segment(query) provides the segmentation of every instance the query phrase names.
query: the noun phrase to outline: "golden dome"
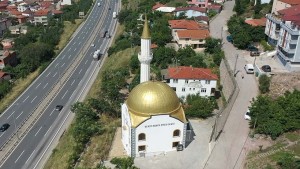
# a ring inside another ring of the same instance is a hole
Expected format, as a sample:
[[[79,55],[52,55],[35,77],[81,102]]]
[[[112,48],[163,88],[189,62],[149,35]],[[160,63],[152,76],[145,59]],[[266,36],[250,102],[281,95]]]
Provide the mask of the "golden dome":
[[[147,81],[136,86],[130,93],[126,102],[131,118],[133,127],[138,125],[149,118],[153,115],[165,114],[169,114],[174,117],[183,122],[185,122],[185,117],[184,112],[177,96],[174,90],[166,84],[162,82],[157,82]]]

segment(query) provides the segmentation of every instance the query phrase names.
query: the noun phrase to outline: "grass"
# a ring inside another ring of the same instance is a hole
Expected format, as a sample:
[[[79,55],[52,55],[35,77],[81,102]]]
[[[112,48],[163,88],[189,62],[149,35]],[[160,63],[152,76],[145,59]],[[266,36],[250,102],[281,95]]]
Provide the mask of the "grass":
[[[300,135],[296,133],[292,132],[288,132],[290,133],[286,133],[285,136],[289,141],[294,142],[300,139]]]
[[[299,157],[300,157],[300,146],[299,141],[298,143],[292,146],[288,147],[288,150],[292,151],[293,153]]]
[[[39,69],[37,69],[37,70],[28,75],[25,79],[19,79],[14,82],[14,86],[10,92],[2,99],[0,101],[0,110],[1,114],[10,104],[12,104],[15,99],[31,84],[39,74]]]

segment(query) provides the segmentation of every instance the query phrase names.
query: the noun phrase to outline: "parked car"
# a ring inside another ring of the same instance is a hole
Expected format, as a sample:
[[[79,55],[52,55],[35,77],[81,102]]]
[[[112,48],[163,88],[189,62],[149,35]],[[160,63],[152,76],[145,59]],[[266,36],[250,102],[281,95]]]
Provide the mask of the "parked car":
[[[245,114],[244,117],[245,120],[251,120],[250,111],[249,109],[248,109]]]
[[[250,51],[250,56],[259,56],[260,54],[260,52],[258,51]]]
[[[271,67],[268,65],[263,65],[262,68],[263,71],[266,72],[271,72]]]
[[[244,67],[245,70],[247,74],[253,74],[254,72],[254,68],[253,64],[246,64]]]
[[[228,42],[233,43],[233,39],[231,35],[228,35],[226,38]]]
[[[8,123],[3,124],[0,128],[0,131],[3,132],[7,130],[10,126]]]
[[[55,109],[57,111],[61,111],[63,107],[62,105],[57,105]]]
[[[258,51],[258,48],[252,45],[248,45],[247,50],[250,51]]]

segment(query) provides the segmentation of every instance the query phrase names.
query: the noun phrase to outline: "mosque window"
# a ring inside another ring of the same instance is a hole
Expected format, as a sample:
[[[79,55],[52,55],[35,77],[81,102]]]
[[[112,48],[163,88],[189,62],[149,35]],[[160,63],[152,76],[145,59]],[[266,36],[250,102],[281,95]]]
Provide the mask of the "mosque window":
[[[142,133],[138,135],[138,141],[145,141],[146,139],[146,135],[143,133]]]
[[[178,129],[176,130],[174,130],[173,135],[173,137],[179,137],[180,135],[180,130]]]
[[[173,148],[177,148],[177,147],[179,144],[179,142],[173,142],[172,145]]]
[[[145,151],[146,150],[146,146],[144,145],[140,145],[142,146],[138,146],[138,151],[140,152],[141,151]]]

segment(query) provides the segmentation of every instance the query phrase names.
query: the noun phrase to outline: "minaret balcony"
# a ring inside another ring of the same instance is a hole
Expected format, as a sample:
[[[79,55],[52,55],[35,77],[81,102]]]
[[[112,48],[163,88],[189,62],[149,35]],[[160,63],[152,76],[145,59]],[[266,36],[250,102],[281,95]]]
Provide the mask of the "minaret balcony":
[[[141,63],[150,63],[153,58],[153,54],[151,51],[150,54],[147,56],[143,56],[142,57],[141,52],[138,53],[138,58]]]

